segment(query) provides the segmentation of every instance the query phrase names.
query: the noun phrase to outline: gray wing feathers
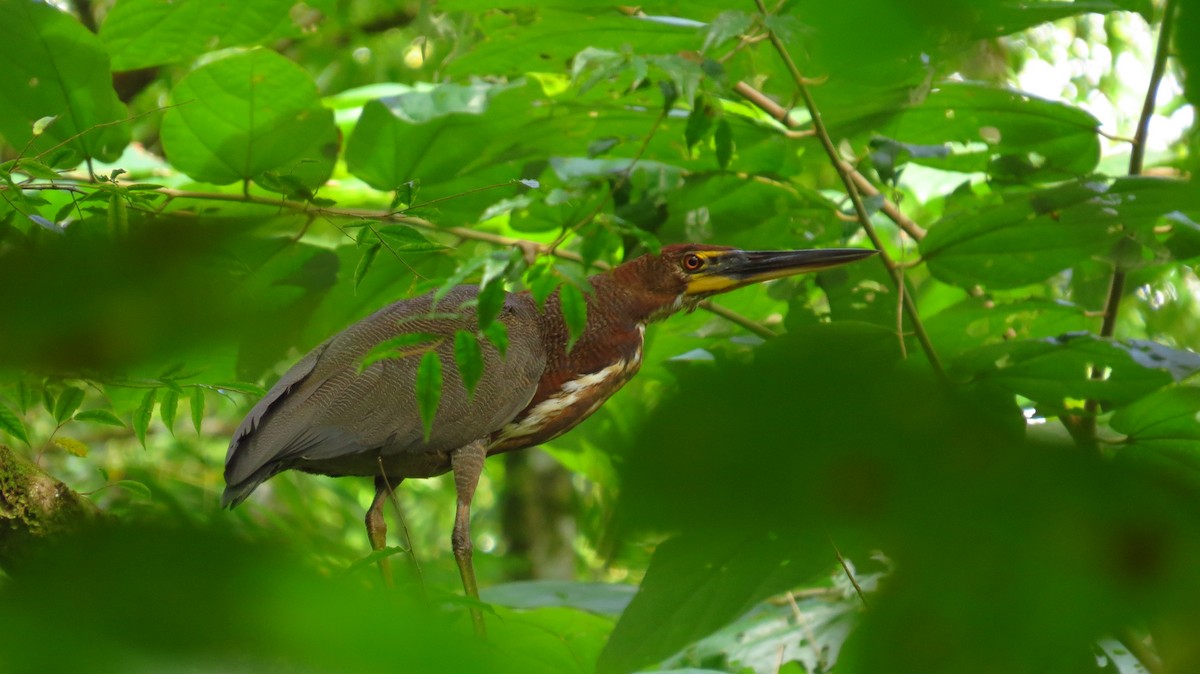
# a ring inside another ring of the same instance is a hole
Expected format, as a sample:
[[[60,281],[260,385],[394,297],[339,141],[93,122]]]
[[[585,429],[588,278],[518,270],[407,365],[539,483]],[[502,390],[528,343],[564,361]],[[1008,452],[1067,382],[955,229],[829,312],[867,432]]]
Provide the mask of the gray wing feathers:
[[[510,342],[507,358],[501,359],[491,344],[483,341],[485,369],[473,399],[468,401],[453,356],[453,339],[457,329],[475,329],[474,308],[459,306],[477,296],[477,287],[465,286],[453,290],[435,307],[437,312],[456,312],[456,317],[428,316],[434,309],[431,294],[395,303],[349,327],[309,353],[279,380],[242,422],[232,439],[226,461],[226,502],[239,502],[258,484],[278,472],[310,460],[328,460],[374,452],[388,455],[451,451],[498,430],[524,408],[533,395],[545,365],[541,350],[529,342],[540,340],[536,309],[528,296],[509,296],[503,309]],[[414,394],[419,355],[378,361],[359,374],[358,363],[373,346],[398,334],[424,331],[444,338],[436,349],[443,365],[443,392],[429,441],[425,440]]]

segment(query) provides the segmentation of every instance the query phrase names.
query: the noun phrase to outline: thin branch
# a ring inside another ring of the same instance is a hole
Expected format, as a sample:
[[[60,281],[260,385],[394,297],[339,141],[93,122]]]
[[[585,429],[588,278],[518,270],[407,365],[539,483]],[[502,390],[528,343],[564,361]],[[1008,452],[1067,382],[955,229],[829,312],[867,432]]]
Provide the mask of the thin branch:
[[[1150,119],[1153,115],[1159,86],[1164,75],[1168,56],[1177,0],[1167,0],[1157,42],[1152,71],[1132,145],[1128,173],[1132,176],[1140,175],[1143,171]],[[1126,271],[1115,263],[1105,304],[1100,332],[1102,338],[1113,338],[1126,283]],[[1096,441],[1096,416],[1099,410],[1098,400],[1090,399],[1085,404],[1083,417],[1075,424],[1076,432],[1072,435],[1083,448],[1099,451]],[[1102,375],[1100,369],[1093,367],[1091,378],[1098,378]]]
[[[1114,636],[1143,666],[1151,674],[1164,674],[1164,667],[1156,652],[1140,638],[1130,628],[1122,628]]]
[[[790,137],[807,137],[816,135],[815,130],[797,131],[798,124],[790,117],[787,110],[761,92],[744,82],[737,82],[733,87],[736,92],[752,104],[770,115],[789,129]],[[903,214],[895,203],[885,198],[882,203],[881,210],[906,233],[918,241],[922,239],[926,233],[925,229]],[[843,168],[851,177],[860,190],[870,198],[881,194],[870,181],[853,167],[847,163]]]
[[[305,214],[311,217],[339,217],[401,223],[425,230],[450,234],[461,239],[477,241],[500,246],[521,248],[528,255],[548,255],[576,262],[583,262],[582,256],[569,250],[553,249],[546,244],[525,239],[519,239],[464,227],[440,227],[422,218],[389,211],[315,206],[304,202],[251,195],[213,192],[194,192],[169,188],[161,188],[155,191],[171,200],[220,201],[238,203],[252,203]],[[700,307],[763,338],[775,337],[777,333],[764,325],[725,307],[705,301],[700,303]],[[84,194],[90,190],[82,185],[62,184],[23,185],[21,189],[38,190],[56,190]],[[605,271],[612,266],[597,260],[592,265]],[[0,186],[0,196],[9,188]]]
[[[904,280],[896,265],[887,254],[882,241],[875,229],[854,181],[847,171],[848,166],[843,162],[822,120],[820,113],[806,83],[782,41],[774,31],[769,31],[769,37],[773,46],[784,62],[803,101],[810,114],[814,130],[830,160],[836,169],[853,204],[861,226],[871,241],[895,286],[899,289]],[[912,330],[935,373],[942,379],[946,378],[944,369],[934,347],[923,326],[915,303],[909,293],[901,293],[901,301],[904,312],[912,326]],[[754,0],[762,16],[767,16],[767,10],[762,0]]]

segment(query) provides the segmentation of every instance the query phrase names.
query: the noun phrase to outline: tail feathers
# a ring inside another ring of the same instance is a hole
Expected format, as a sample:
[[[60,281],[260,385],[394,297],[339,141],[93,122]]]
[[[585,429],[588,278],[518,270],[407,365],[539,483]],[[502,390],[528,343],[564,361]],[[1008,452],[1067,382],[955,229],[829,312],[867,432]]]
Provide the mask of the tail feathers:
[[[269,464],[262,467],[238,483],[229,483],[223,491],[221,503],[222,509],[227,508],[232,509],[242,502],[263,482],[286,468],[287,467],[276,464]],[[227,481],[229,476],[227,471],[226,477]]]

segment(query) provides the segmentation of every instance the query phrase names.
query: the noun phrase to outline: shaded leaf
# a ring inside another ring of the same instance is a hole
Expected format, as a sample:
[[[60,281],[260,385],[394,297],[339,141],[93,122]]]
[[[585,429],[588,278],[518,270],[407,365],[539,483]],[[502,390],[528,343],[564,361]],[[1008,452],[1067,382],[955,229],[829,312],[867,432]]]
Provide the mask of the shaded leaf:
[[[72,386],[67,386],[59,395],[54,408],[54,417],[57,422],[62,423],[71,418],[82,402],[84,398],[84,393],[82,389]]]
[[[363,251],[354,272],[353,281],[356,290],[367,273],[373,264],[379,252],[381,245],[378,241],[367,246]],[[364,231],[369,231],[364,228]]]
[[[454,359],[467,393],[468,400],[472,399],[476,388],[483,374],[484,366],[483,354],[476,335],[472,332],[464,330],[458,330],[455,335],[454,350]]]
[[[0,429],[28,446],[29,444],[28,436],[23,422],[20,417],[5,404],[0,403]]]
[[[190,404],[191,418],[197,434],[201,433],[202,422],[204,417],[205,405],[205,401],[204,388],[195,385],[192,389]]]
[[[416,387],[416,394],[418,402],[418,407],[424,428],[424,439],[428,441],[432,431],[432,427],[440,402],[442,386],[442,368],[441,361],[436,351],[429,350],[423,356],[417,370]]]
[[[734,145],[731,127],[727,119],[722,118],[717,124],[714,136],[718,166],[723,170],[727,169],[732,158]]]
[[[380,238],[389,249],[396,252],[425,252],[443,250],[447,247],[431,241],[415,228],[404,225],[387,225],[376,229]]]
[[[483,287],[478,296],[477,313],[477,319],[480,330],[485,331],[494,323],[502,310],[508,294],[502,280],[497,279]]]
[[[72,17],[47,3],[18,0],[0,0],[0,81],[0,90],[6,93],[0,100],[0,135],[15,148],[22,148],[33,141],[24,153],[56,166],[74,165],[87,158],[115,161],[130,140],[130,125],[126,122],[127,112],[113,90],[108,54],[99,39]],[[36,120],[52,116],[56,117],[36,135],[34,127]],[[42,159],[41,155],[48,152],[55,155]]]
[[[161,397],[159,404],[159,412],[162,422],[171,434],[174,435],[174,431],[173,427],[178,413],[179,395],[177,391],[168,388]]]

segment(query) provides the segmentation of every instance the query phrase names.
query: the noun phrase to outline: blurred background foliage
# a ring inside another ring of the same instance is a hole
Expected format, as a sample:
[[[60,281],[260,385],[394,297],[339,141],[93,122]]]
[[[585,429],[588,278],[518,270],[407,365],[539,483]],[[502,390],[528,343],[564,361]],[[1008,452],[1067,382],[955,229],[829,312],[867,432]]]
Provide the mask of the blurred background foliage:
[[[1197,277],[1200,238],[1195,105],[1200,95],[1200,8],[1195,0],[728,2],[521,2],[346,0],[175,0],[0,0],[0,439],[13,451],[0,454],[0,660],[6,669],[285,671],[1166,672],[1200,672],[1200,418]],[[223,451],[241,416],[288,365],[328,336],[384,304],[445,283],[481,282],[541,293],[677,240],[760,248],[879,246],[887,258],[722,296],[720,314],[701,309],[649,329],[642,372],[587,422],[543,448],[489,460],[476,502],[476,562],[488,607],[489,641],[472,637],[449,548],[454,486],[445,478],[406,482],[398,493],[405,526],[391,513],[399,587],[382,587],[360,527],[369,481],[280,474],[234,512],[219,511]],[[25,476],[45,474],[53,494],[83,496],[68,517],[102,524],[54,536],[59,520],[14,537],[35,508],[20,489]]]

